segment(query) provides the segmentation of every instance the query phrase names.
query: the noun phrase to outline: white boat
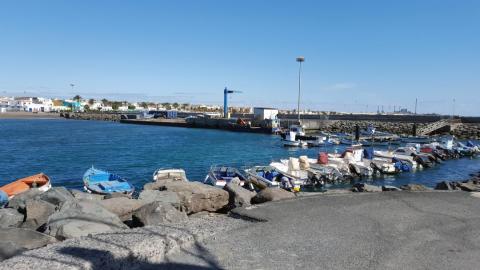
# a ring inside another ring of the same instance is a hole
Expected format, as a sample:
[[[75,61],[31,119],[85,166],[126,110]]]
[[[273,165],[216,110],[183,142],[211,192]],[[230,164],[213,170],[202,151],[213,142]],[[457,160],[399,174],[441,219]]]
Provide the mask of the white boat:
[[[296,132],[292,131],[290,131],[286,136],[286,138],[282,140],[283,145],[286,147],[302,147],[307,146],[307,143],[303,141],[297,141],[296,138]]]
[[[209,172],[204,181],[204,183],[218,187],[223,187],[233,179],[237,177],[240,181],[240,186],[244,186],[247,177],[237,169],[233,167],[225,166],[212,166]]]
[[[393,151],[383,151],[375,150],[374,153],[375,157],[386,158],[391,160],[395,158],[401,161],[406,162],[413,168],[411,169],[416,169],[417,167],[417,163],[414,159],[414,157],[410,154],[415,153],[415,150],[408,147],[400,147]]]
[[[289,127],[289,131],[294,132],[300,136],[305,136],[305,132],[304,131],[303,126],[299,125],[292,125]]]
[[[153,174],[153,181],[169,180],[180,181],[188,181],[185,171],[182,169],[157,169]]]

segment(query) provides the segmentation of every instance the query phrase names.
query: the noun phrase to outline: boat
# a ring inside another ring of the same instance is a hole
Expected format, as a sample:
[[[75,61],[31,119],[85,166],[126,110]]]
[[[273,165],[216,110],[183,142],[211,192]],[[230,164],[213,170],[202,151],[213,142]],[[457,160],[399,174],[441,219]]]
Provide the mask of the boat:
[[[294,132],[300,136],[305,136],[305,133],[303,127],[300,125],[292,125],[289,127],[289,131]]]
[[[294,185],[294,179],[285,174],[281,172],[273,166],[255,166],[244,170],[249,178],[253,181],[255,180],[266,187],[280,187],[287,190],[291,190]]]
[[[165,180],[182,181],[188,181],[185,171],[182,169],[157,169],[153,174],[153,182]]]
[[[326,137],[322,136],[318,136],[316,140],[314,141],[307,142],[307,145],[310,147],[316,147],[329,146],[335,144],[333,141]]]
[[[5,196],[9,199],[13,198],[14,196],[27,191],[31,189],[37,189],[42,192],[44,192],[52,188],[51,182],[49,177],[42,173],[38,174],[19,179],[4,186],[0,187],[0,191],[4,192],[3,197]]]
[[[292,131],[291,131],[286,135],[285,139],[282,139],[283,145],[286,147],[300,147],[307,146],[307,143],[303,141],[297,141],[296,138],[296,132]]]
[[[423,144],[432,142],[433,141],[430,137],[426,136],[409,136],[407,137],[402,137],[400,138],[402,142],[407,143],[419,143]]]
[[[225,166],[212,166],[209,171],[203,183],[219,187],[224,187],[228,183],[234,178],[238,178],[240,181],[240,186],[244,186],[247,177],[237,169],[233,167]]]
[[[300,191],[301,187],[322,187],[324,184],[324,179],[319,176],[317,172],[311,170],[309,158],[305,156],[301,156],[300,158],[295,158],[291,157],[287,160],[288,159],[281,159],[280,162],[271,162],[270,165],[289,178],[290,178],[290,185],[289,189],[295,191]]]
[[[125,179],[116,174],[111,173],[106,171],[95,168],[93,166],[85,172],[83,176],[84,188],[86,192],[105,195],[109,194],[116,193],[132,194],[135,188]]]

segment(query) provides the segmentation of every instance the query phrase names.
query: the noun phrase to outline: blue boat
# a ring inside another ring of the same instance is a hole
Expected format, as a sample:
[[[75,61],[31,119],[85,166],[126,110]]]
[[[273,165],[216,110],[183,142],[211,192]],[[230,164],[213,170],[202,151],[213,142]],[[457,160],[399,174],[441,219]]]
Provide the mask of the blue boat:
[[[83,176],[84,187],[87,192],[106,195],[107,194],[117,193],[132,194],[135,188],[123,178],[118,175],[105,171],[92,167],[85,172]]]

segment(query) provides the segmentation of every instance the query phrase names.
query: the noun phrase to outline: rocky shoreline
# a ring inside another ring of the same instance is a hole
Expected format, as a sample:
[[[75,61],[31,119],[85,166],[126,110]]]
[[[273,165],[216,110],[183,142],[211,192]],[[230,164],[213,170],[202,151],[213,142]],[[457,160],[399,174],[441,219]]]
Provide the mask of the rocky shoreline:
[[[324,193],[311,194],[301,193],[296,194],[280,189],[266,188],[256,193],[240,187],[237,181],[230,182],[223,190],[197,182],[190,182],[169,179],[146,184],[137,199],[121,194],[102,196],[56,186],[43,194],[33,189],[13,198],[6,208],[0,209],[0,259],[5,261],[0,264],[0,269],[29,269],[41,261],[42,268],[64,268],[66,264],[74,268],[97,269],[91,265],[109,265],[113,260],[118,267],[120,259],[121,269],[134,269],[140,265],[145,266],[140,268],[167,266],[174,268],[179,265],[170,265],[164,260],[166,255],[180,249],[197,244],[204,238],[213,237],[217,233],[248,226],[253,222],[265,222],[262,218],[250,214],[248,209],[262,203],[308,196],[317,196],[361,192],[424,191],[433,190],[417,184],[411,184],[400,187],[357,184],[350,190],[331,190]],[[480,173],[471,174],[471,179],[454,182],[440,182],[434,190],[453,190],[475,192],[480,191]]]

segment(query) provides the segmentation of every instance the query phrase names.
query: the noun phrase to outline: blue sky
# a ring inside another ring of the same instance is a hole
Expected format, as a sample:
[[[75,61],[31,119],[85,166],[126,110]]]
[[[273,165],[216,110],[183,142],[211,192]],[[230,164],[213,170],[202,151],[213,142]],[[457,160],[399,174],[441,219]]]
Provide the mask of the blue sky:
[[[232,96],[232,105],[258,105],[292,108],[296,107],[298,68],[295,57],[301,55],[305,56],[302,91],[302,107],[324,110],[351,111],[376,111],[378,105],[387,110],[400,106],[413,110],[416,97],[419,101],[419,112],[452,113],[455,98],[455,112],[464,115],[480,115],[480,1],[226,1],[12,1],[0,1],[0,96],[22,93],[50,96],[71,96],[77,93],[85,97],[106,97],[122,100],[176,101],[180,102],[222,104],[224,86],[244,92]],[[76,86],[71,90],[70,83]]]

